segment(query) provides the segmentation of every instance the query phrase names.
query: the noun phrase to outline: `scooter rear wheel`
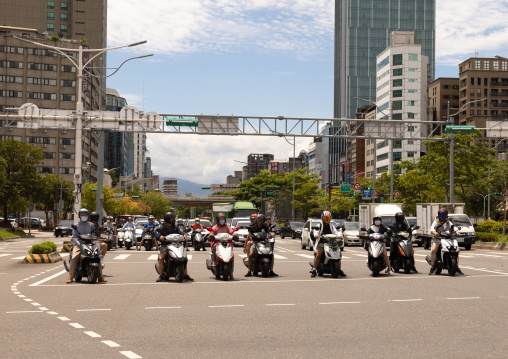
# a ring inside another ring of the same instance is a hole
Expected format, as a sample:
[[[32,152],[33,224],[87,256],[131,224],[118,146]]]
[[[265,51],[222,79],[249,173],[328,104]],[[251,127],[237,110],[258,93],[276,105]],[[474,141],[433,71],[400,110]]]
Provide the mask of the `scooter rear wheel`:
[[[81,282],[82,280],[82,276],[78,276],[76,277],[75,278],[76,283],[77,282]]]
[[[380,266],[379,259],[375,258],[377,259],[372,259],[372,273],[373,277],[377,277],[379,274],[380,270]]]

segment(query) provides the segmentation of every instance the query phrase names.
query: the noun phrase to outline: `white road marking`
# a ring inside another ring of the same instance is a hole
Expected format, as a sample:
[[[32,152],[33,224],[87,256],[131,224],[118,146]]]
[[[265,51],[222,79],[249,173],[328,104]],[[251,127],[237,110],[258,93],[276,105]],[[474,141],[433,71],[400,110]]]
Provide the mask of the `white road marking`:
[[[221,308],[238,307],[244,307],[244,305],[218,305],[216,306],[207,306],[210,308]]]
[[[20,295],[22,294],[18,295],[18,297],[23,298],[27,297],[24,295]]]
[[[118,257],[112,258],[115,260],[124,260],[130,256],[130,254],[124,254],[120,255],[116,256]]]
[[[158,309],[181,309],[181,307],[145,307],[145,310]]]
[[[53,315],[58,315],[58,313],[53,311],[49,311],[48,314]]]
[[[361,302],[324,302],[322,303],[318,303],[321,305],[325,305],[342,304],[361,304]]]
[[[66,317],[59,317],[57,318],[63,321],[70,321],[70,319]]]
[[[13,254],[11,254],[0,254],[0,257],[9,256]]]
[[[367,257],[367,254],[353,253],[352,252],[353,255],[365,258]]]
[[[13,294],[21,295],[20,294],[22,293],[18,292],[13,292]]]
[[[314,259],[314,256],[313,255],[303,254],[295,254],[298,256],[311,259]]]
[[[26,258],[26,256],[23,256],[19,257],[14,257],[10,259],[16,260],[20,260]]]
[[[77,323],[69,323],[69,325],[77,329],[82,329],[85,328],[81,325]]]
[[[120,353],[130,359],[141,359],[142,357],[136,354],[131,351],[120,351]]]
[[[40,306],[42,305],[36,302],[34,302],[30,304],[32,304],[32,305],[36,306]]]
[[[294,306],[297,304],[266,304],[266,306]]]
[[[274,254],[274,258],[277,259],[287,259],[289,258],[280,255]]]
[[[84,333],[88,335],[93,338],[97,338],[102,336],[92,331],[85,331]]]
[[[28,299],[23,299],[28,302],[32,302],[34,300]]]
[[[461,298],[445,298],[448,300],[466,300],[477,299],[481,299],[481,297],[463,297]]]
[[[412,302],[421,301],[424,299],[405,299],[403,300],[390,300],[388,301],[395,302]]]
[[[277,245],[277,249],[278,249],[289,252],[296,252],[292,250],[290,250],[286,248],[278,247]]]
[[[50,309],[43,307],[39,307],[40,310],[44,311],[48,311]]]
[[[79,309],[81,310],[77,310],[77,312],[84,312],[99,311],[111,311],[111,309]]]
[[[109,340],[106,340],[101,342],[107,345],[110,347],[120,347],[120,345],[114,342]]]
[[[59,272],[46,278],[34,283],[28,286],[37,286],[48,281],[61,275],[67,272],[65,271],[67,270],[63,270]]]
[[[41,310],[37,310],[39,311],[20,311],[6,312],[6,314],[11,314],[26,313],[40,313],[44,312]]]
[[[146,259],[148,260],[157,260],[158,258],[158,254],[152,254],[151,256]]]
[[[503,275],[508,275],[507,273],[495,271],[484,269],[486,268],[476,268],[468,266],[461,266],[462,269],[467,269],[479,271],[490,273],[493,273]]]

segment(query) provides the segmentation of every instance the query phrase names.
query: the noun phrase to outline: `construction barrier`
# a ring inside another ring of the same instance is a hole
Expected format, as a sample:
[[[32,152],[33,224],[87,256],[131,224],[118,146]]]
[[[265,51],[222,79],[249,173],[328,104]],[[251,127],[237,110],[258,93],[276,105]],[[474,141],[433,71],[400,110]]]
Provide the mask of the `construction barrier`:
[[[62,260],[61,256],[57,252],[53,252],[49,254],[29,254],[19,263],[32,263],[30,264],[39,263],[54,263]]]
[[[61,250],[61,252],[70,252],[70,244],[64,242],[63,246]]]

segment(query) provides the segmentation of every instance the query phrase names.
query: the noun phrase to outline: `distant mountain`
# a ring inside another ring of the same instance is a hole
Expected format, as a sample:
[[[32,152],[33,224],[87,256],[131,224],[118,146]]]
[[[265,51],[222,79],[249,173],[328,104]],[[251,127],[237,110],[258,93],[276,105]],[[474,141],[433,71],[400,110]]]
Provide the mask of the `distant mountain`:
[[[201,187],[204,186],[210,186],[205,184],[201,184],[191,181],[183,179],[176,178],[178,183],[178,195],[184,195],[187,193],[192,193],[197,196],[201,197],[210,195],[212,191],[208,190],[202,190]],[[160,179],[159,188],[162,190],[163,181],[170,177],[164,177]]]

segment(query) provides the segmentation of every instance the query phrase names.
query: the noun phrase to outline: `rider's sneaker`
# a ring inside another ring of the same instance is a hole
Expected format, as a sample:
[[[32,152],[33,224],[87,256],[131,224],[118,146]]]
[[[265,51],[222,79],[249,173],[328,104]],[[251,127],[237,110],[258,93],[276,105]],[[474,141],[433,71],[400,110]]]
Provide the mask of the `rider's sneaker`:
[[[463,275],[465,274],[459,269],[461,268],[457,268],[456,272],[458,273],[456,274]]]
[[[73,279],[72,278],[68,278],[68,281],[67,279],[66,284],[70,284],[73,283]]]
[[[393,269],[388,269],[384,272],[387,274],[391,276],[395,275],[394,274],[394,273]]]
[[[312,278],[316,277],[316,271],[317,270],[313,269],[311,271],[311,276]]]
[[[341,269],[339,272],[339,276],[342,277],[346,277],[346,275]]]
[[[278,274],[277,274],[271,270],[269,273],[269,276],[278,277]]]
[[[414,267],[413,267],[411,271],[417,274],[419,273],[417,269]]]
[[[433,275],[435,272],[435,267],[433,266],[431,266],[429,273],[429,275]]]
[[[98,281],[100,283],[105,283],[108,281],[106,279],[102,277],[103,278],[99,278]]]
[[[162,276],[159,276],[157,280],[156,281],[156,282],[160,282],[164,280]]]
[[[188,275],[184,275],[184,279],[190,281],[194,281],[194,279]]]
[[[246,277],[251,277],[252,276],[252,272],[250,271],[249,270],[245,276]]]

